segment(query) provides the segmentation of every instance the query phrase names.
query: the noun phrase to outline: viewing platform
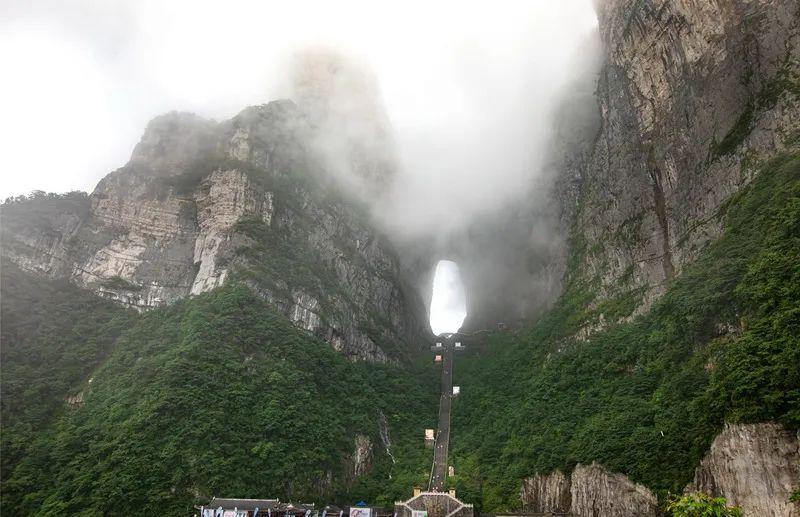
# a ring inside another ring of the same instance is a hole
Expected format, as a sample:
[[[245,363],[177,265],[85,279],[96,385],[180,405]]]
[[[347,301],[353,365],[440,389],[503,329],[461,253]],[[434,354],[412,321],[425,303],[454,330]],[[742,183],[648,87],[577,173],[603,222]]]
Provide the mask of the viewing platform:
[[[455,497],[454,493],[440,492],[418,492],[409,500],[395,503],[395,517],[474,517],[474,512],[473,505],[463,503]]]

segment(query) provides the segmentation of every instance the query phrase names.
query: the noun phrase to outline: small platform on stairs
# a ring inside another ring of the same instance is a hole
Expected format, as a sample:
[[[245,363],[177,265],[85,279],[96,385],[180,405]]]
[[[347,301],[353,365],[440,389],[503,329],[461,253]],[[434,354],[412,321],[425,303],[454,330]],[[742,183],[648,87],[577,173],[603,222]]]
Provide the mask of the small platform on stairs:
[[[421,492],[407,501],[395,503],[395,517],[475,517],[473,506],[462,502],[453,495],[445,492]]]

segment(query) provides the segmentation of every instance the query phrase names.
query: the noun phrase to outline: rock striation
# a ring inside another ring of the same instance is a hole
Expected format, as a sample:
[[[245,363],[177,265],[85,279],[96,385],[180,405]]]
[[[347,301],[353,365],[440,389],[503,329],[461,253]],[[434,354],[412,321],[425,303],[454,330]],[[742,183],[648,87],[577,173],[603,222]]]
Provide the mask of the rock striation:
[[[281,101],[246,109],[232,119],[218,124],[187,113],[169,113],[151,121],[128,164],[101,180],[91,195],[45,196],[6,203],[3,207],[2,253],[25,270],[53,278],[64,278],[115,301],[142,310],[171,303],[183,297],[204,293],[236,277],[264,296],[299,327],[317,335],[350,358],[384,362],[403,355],[401,342],[418,343],[426,336],[427,324],[414,290],[406,287],[401,277],[399,261],[387,240],[376,230],[360,201],[343,189],[326,172],[326,165],[313,146],[315,130],[293,102]]]
[[[589,466],[578,464],[569,477],[557,470],[549,474],[533,476],[524,480],[520,496],[525,511],[541,512],[568,513],[577,517],[610,517],[655,516],[659,515],[657,500],[654,494],[644,486],[632,482],[625,475],[610,472],[600,465],[594,463]]]
[[[745,516],[768,515],[779,517],[795,517],[800,515],[800,503],[793,503],[789,500],[792,492],[800,487],[800,440],[780,425],[772,423],[756,424],[728,424],[716,438],[695,472],[694,480],[686,487],[686,492],[700,491],[726,498],[729,504],[740,506]]]
[[[469,292],[469,315],[464,330],[493,327],[496,322],[512,323],[544,310],[557,298],[563,284],[581,283],[592,294],[588,309],[592,316],[579,336],[583,338],[620,320],[646,312],[673,279],[723,230],[725,201],[745,187],[763,162],[800,145],[800,10],[795,0],[744,0],[697,2],[690,0],[596,0],[600,42],[592,41],[576,60],[575,69],[584,71],[565,91],[557,109],[549,155],[522,202],[514,201],[466,228],[439,247],[440,256],[457,260]],[[601,302],[625,298],[629,314],[601,314]],[[562,283],[568,256],[575,259]],[[601,57],[591,56],[597,46],[603,49]]]
[[[800,515],[800,503],[790,501],[791,494],[800,487],[800,439],[776,423],[757,424],[726,424],[722,432],[716,437],[709,450],[696,469],[693,481],[686,486],[685,493],[702,492],[726,499],[728,504],[741,507],[745,516],[769,515],[779,517],[795,517]],[[660,515],[656,497],[648,488],[632,482],[623,474],[610,472],[595,463],[587,466],[578,464],[569,476],[558,470],[545,474],[538,474],[524,479],[520,492],[520,499],[526,511],[564,513],[583,517]]]
[[[577,124],[581,131],[565,134],[559,147],[564,157],[555,159],[555,189],[560,200],[561,228],[569,229],[570,261],[564,283],[589,296],[587,319],[574,337],[584,339],[607,326],[646,312],[675,276],[724,230],[725,202],[749,184],[761,164],[779,155],[800,150],[800,4],[791,0],[741,0],[698,2],[690,0],[597,0],[596,5],[604,52],[596,92],[597,124]],[[743,508],[745,515],[798,515],[788,496],[798,487],[796,438],[775,424],[727,425],[701,463],[687,491],[700,490],[721,496]],[[524,480],[520,499],[533,511],[569,511],[576,515],[650,515],[657,511],[653,494],[619,474],[611,474],[597,465],[576,468],[569,477],[558,471]],[[603,302],[633,297],[632,311],[624,315],[602,313]],[[590,104],[584,98],[585,113],[591,113]]]
[[[354,477],[359,477],[368,473],[372,467],[373,455],[373,448],[371,440],[368,436],[358,434],[355,438],[355,448],[353,456],[353,473]]]
[[[571,506],[570,478],[558,469],[548,474],[539,474],[523,479],[520,497],[523,506],[526,511],[541,513],[546,512],[569,513]]]
[[[569,151],[557,181],[565,225],[571,228],[572,252],[579,261],[571,271],[595,290],[594,304],[627,293],[636,293],[635,314],[646,311],[670,279],[696,258],[702,248],[722,232],[722,203],[749,183],[758,164],[797,145],[800,123],[800,8],[795,0],[743,0],[700,2],[689,0],[597,0],[597,10],[604,53],[597,89],[599,125],[588,144]]]

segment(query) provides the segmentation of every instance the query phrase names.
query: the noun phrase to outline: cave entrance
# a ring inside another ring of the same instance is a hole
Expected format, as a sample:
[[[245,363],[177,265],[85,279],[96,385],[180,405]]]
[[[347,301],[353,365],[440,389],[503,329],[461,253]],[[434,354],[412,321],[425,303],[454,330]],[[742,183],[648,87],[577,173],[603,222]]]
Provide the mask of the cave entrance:
[[[451,333],[459,330],[466,316],[466,298],[465,291],[458,266],[455,262],[447,260],[440,260],[436,267],[432,287],[432,294],[430,306],[430,323],[432,331],[437,335],[444,333]]]

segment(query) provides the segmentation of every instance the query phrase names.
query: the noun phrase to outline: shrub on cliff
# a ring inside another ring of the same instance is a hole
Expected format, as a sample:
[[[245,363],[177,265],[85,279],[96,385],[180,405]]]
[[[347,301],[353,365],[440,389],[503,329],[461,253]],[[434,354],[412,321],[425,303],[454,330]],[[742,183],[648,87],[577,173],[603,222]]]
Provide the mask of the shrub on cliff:
[[[668,502],[666,509],[667,515],[674,517],[742,517],[742,511],[739,507],[733,506],[728,506],[725,498],[719,497],[715,498],[701,492],[699,493],[688,494],[678,498],[674,498]]]

